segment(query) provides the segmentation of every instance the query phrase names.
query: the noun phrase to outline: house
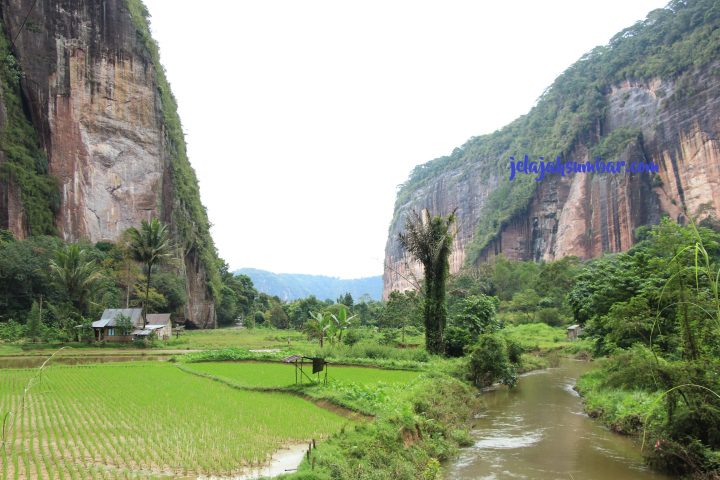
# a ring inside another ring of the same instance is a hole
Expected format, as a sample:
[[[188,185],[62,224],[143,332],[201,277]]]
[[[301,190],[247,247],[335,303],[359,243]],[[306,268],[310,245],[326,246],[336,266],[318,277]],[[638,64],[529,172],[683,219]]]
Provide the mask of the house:
[[[133,335],[140,337],[148,337],[154,333],[156,338],[162,340],[170,339],[172,334],[172,323],[169,313],[163,313],[159,314],[147,314],[147,323],[144,329],[142,327],[142,320],[135,331],[133,331]]]
[[[567,328],[567,336],[568,340],[577,340],[578,336],[582,334],[582,328],[580,325],[574,324],[576,325],[572,325]]]
[[[159,339],[165,340],[170,338],[171,334],[172,324],[170,318],[170,314],[147,314],[147,323],[143,329],[142,309],[138,308],[130,308],[128,309],[106,309],[103,313],[101,319],[92,323],[96,341],[121,342],[127,342],[137,338],[147,338],[153,334]],[[124,327],[121,320],[123,316],[130,320]]]

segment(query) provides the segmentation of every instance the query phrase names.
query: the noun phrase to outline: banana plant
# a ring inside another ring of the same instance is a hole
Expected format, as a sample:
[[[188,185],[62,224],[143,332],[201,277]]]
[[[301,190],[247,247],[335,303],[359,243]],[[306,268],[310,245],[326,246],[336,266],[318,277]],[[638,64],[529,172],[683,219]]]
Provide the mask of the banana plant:
[[[347,310],[344,305],[341,305],[337,317],[335,314],[331,314],[332,320],[334,321],[336,330],[338,334],[338,340],[342,342],[342,335],[343,331],[348,329],[351,325],[352,320],[357,316],[353,315],[349,317],[347,315]]]
[[[323,348],[325,336],[330,337],[334,336],[335,330],[335,322],[329,317],[324,316],[321,312],[315,313],[310,311],[311,321],[307,322],[306,329],[310,335],[319,339],[320,347]]]

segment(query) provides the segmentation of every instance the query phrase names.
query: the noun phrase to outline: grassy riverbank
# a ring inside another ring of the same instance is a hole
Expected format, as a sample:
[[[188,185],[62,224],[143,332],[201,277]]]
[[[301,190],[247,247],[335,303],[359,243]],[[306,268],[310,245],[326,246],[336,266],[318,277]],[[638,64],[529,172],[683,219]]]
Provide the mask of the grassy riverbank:
[[[720,365],[680,361],[668,361],[661,358],[656,359],[647,349],[637,347],[629,351],[619,353],[601,361],[597,368],[579,378],[576,389],[583,397],[586,412],[617,433],[636,436],[642,439],[643,453],[647,463],[656,468],[684,478],[703,479],[716,479],[720,470],[720,451],[707,446],[715,444],[720,436],[720,427],[716,420],[718,413],[712,403],[720,389],[706,389],[701,382],[717,386],[718,381],[713,372],[719,371]],[[682,388],[666,387],[671,384],[681,385]]]

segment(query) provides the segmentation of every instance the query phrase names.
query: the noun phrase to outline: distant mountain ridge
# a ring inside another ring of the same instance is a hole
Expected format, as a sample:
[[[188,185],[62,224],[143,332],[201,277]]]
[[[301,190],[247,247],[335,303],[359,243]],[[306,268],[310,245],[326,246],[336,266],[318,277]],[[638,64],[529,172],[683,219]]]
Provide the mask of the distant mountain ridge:
[[[330,299],[334,300],[348,291],[356,301],[362,296],[367,294],[374,300],[380,300],[382,296],[383,282],[381,275],[356,279],[343,279],[318,275],[275,273],[263,270],[251,268],[243,268],[233,272],[237,274],[243,274],[250,277],[256,289],[267,294],[277,296],[283,300],[289,301],[313,295],[321,300]]]

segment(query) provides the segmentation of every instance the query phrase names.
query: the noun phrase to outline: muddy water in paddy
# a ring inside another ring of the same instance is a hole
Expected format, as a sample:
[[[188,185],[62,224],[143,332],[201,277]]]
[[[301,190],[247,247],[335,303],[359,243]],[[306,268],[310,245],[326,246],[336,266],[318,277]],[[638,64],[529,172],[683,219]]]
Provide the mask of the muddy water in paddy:
[[[481,395],[486,407],[475,422],[474,445],[463,450],[459,458],[448,467],[445,478],[449,480],[493,480],[497,479],[566,480],[663,480],[671,478],[651,471],[643,465],[639,444],[630,438],[613,433],[583,413],[581,397],[572,389],[579,375],[592,368],[592,364],[567,360],[562,362],[560,367],[531,373],[521,377],[517,388],[512,391],[502,388]]]

